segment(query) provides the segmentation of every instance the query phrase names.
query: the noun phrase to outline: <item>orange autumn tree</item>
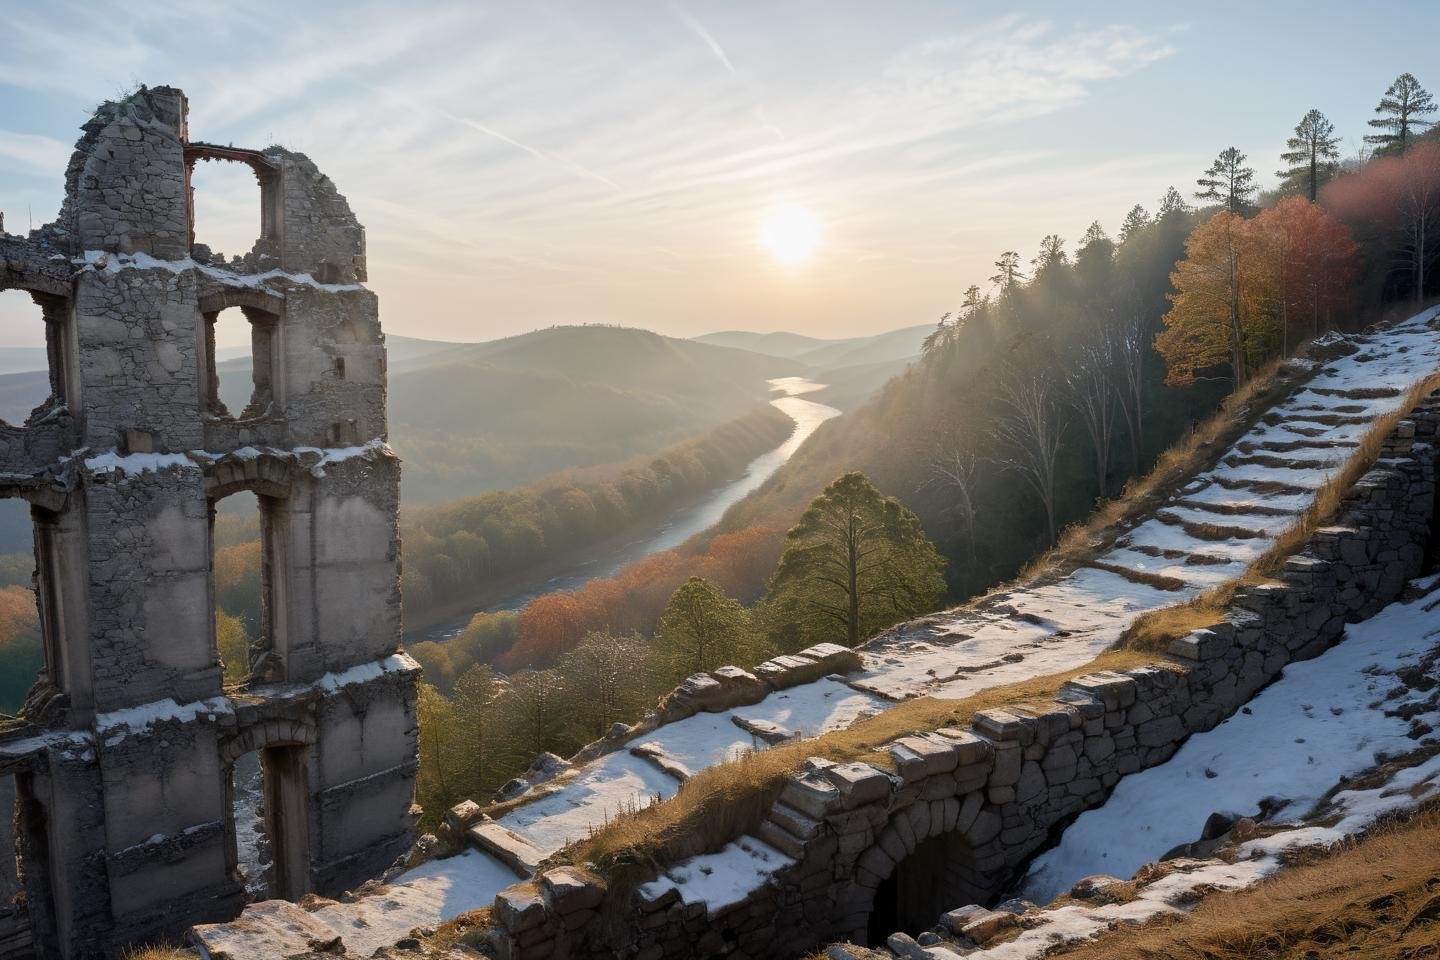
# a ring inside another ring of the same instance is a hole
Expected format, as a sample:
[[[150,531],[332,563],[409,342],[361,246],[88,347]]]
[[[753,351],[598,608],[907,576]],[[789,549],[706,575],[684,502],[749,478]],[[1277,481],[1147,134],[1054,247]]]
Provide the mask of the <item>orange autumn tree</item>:
[[[1166,328],[1155,337],[1155,349],[1167,360],[1167,385],[1182,386],[1192,383],[1196,372],[1229,363],[1237,386],[1248,378],[1250,345],[1265,338],[1270,318],[1262,303],[1268,289],[1262,275],[1267,265],[1251,223],[1239,215],[1223,210],[1193,230],[1185,243],[1186,258],[1178,262],[1170,280],[1177,293],[1169,294],[1172,306],[1163,319]]]
[[[1321,329],[1321,319],[1346,303],[1359,267],[1359,250],[1348,227],[1317,204],[1303,197],[1290,197],[1259,214],[1250,225],[1266,263],[1256,275],[1272,286],[1268,298],[1278,312],[1281,354],[1288,354],[1292,343],[1291,332],[1301,324],[1310,337],[1318,335]]]

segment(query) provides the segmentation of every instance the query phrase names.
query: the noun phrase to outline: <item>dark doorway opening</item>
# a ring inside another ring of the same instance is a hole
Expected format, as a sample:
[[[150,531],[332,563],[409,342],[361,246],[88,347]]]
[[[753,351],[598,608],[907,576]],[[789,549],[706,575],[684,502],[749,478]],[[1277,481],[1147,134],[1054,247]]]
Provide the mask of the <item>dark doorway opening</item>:
[[[267,747],[241,755],[228,767],[226,781],[231,819],[230,825],[231,875],[244,886],[247,898],[252,901],[271,899],[297,900],[309,891],[307,784],[304,745],[282,745]]]
[[[900,931],[914,936],[937,925],[941,915],[953,909],[973,903],[986,904],[991,895],[975,877],[971,849],[961,833],[947,833],[921,841],[877,888],[868,924],[867,943],[872,946],[883,944],[890,934]]]

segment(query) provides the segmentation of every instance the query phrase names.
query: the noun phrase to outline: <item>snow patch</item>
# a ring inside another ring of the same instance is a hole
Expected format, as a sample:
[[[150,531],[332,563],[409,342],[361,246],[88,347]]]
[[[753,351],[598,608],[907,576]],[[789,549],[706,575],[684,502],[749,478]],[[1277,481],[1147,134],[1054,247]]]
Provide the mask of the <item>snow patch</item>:
[[[642,896],[652,900],[673,888],[686,904],[705,903],[711,915],[723,908],[740,902],[762,886],[777,871],[794,863],[793,859],[755,838],[747,836],[727,845],[716,853],[697,856],[671,867],[660,878],[640,886]]]

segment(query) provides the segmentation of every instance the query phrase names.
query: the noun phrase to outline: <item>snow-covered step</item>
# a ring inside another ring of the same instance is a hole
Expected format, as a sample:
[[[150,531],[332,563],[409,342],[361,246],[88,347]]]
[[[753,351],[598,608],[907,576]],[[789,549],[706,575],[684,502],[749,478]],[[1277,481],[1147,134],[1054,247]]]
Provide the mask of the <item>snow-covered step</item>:
[[[1244,525],[1232,522],[1224,523],[1209,515],[1199,515],[1199,511],[1186,511],[1182,508],[1167,508],[1157,512],[1157,520],[1180,528],[1191,541],[1216,541],[1234,539],[1254,539],[1267,537],[1266,531],[1257,525]]]
[[[1203,478],[1208,483],[1234,493],[1262,495],[1268,498],[1275,495],[1283,495],[1293,497],[1307,505],[1312,501],[1314,489],[1272,478],[1240,477],[1223,474],[1210,474]]]
[[[647,741],[630,747],[629,752],[633,755],[648,761],[664,773],[683,783],[692,776],[692,771],[682,763],[668,753],[662,744],[652,741]]]
[[[1360,425],[1370,422],[1373,418],[1363,413],[1308,412],[1302,411],[1286,412],[1284,422],[1295,424],[1313,424],[1332,427],[1350,424]]]
[[[772,745],[792,738],[796,735],[787,728],[777,723],[762,719],[746,717],[739,714],[732,714],[730,719],[736,726],[768,744]]]
[[[1204,589],[1242,574],[1248,566],[1248,562],[1197,553],[1167,557],[1157,550],[1153,556],[1145,550],[1122,546],[1106,553],[1106,560],[1145,574],[1174,579],[1193,589]]]
[[[1262,467],[1301,470],[1323,470],[1331,467],[1338,462],[1342,462],[1347,458],[1343,453],[1326,456],[1305,455],[1295,454],[1289,455],[1278,453],[1257,451],[1253,453],[1239,453],[1226,456],[1222,462],[1229,466],[1257,465]]]
[[[506,829],[496,822],[487,818],[468,830],[466,836],[469,843],[482,852],[488,854],[511,869],[520,878],[525,879],[533,877],[547,853],[538,849],[523,837]]]
[[[1244,442],[1237,444],[1237,449],[1247,453],[1262,451],[1272,453],[1304,453],[1310,451],[1320,451],[1342,459],[1348,457],[1348,451],[1353,450],[1358,444],[1354,441],[1326,437],[1322,438],[1268,439],[1252,443]]]
[[[1263,517],[1298,517],[1298,511],[1279,506],[1273,506],[1260,499],[1241,500],[1233,498],[1209,500],[1183,497],[1170,502],[1174,505],[1222,517],[1250,516]]]
[[[1332,388],[1312,385],[1305,388],[1308,392],[1329,397],[1337,397],[1347,399],[1373,399],[1396,398],[1400,396],[1402,391],[1396,387],[1382,386],[1347,388]]]
[[[1217,482],[1248,482],[1253,485],[1265,484],[1284,489],[1314,491],[1323,485],[1331,472],[1331,468],[1311,469],[1298,469],[1281,466],[1266,466],[1255,464],[1244,464],[1236,466],[1222,464],[1208,475]]]
[[[1107,554],[1105,558],[1092,560],[1086,565],[1091,568],[1116,574],[1134,583],[1143,584],[1157,590],[1175,592],[1183,590],[1188,583],[1184,580],[1173,576],[1153,572],[1116,562]]]

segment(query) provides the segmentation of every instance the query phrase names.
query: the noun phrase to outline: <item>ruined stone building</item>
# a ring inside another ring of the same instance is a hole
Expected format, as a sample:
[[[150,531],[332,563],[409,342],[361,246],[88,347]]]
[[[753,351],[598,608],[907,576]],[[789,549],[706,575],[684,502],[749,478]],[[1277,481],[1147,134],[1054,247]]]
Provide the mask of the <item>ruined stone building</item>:
[[[52,395],[23,423],[0,425],[0,494],[30,504],[45,668],[23,711],[0,729],[0,774],[14,778],[19,897],[0,906],[0,956],[113,957],[124,943],[172,935],[197,922],[232,917],[246,899],[237,857],[232,770],[239,758],[258,754],[264,779],[263,830],[273,859],[262,894],[286,898],[350,887],[386,867],[412,840],[417,665],[399,650],[398,461],[386,444],[386,357],[375,296],[366,289],[364,233],[334,185],[307,157],[276,147],[255,151],[191,141],[183,92],[161,86],[101,106],[86,124],[67,171],[59,220],[21,238],[0,232],[0,289],[26,290],[43,310]],[[261,503],[262,623],[244,684],[225,687],[216,643],[213,520],[218,501],[245,490]],[[261,234],[250,253],[223,264],[195,241],[191,171],[200,160],[245,163],[257,176]],[[240,308],[253,331],[253,395],[244,410],[228,411],[218,398],[213,332],[218,312]]]

